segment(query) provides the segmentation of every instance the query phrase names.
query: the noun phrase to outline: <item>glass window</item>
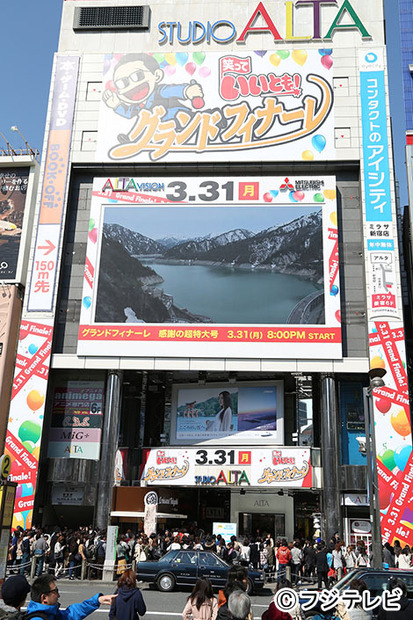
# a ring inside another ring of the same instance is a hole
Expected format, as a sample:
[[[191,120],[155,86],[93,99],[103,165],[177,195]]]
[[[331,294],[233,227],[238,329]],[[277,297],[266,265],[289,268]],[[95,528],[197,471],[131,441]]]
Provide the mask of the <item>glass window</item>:
[[[200,553],[199,556],[199,560],[201,565],[207,566],[211,567],[222,566],[222,564],[219,559],[219,558],[214,555],[214,554],[207,552],[205,553]]]
[[[196,564],[197,560],[196,553],[188,551],[182,551],[184,552],[180,552],[177,556],[176,561],[181,563],[182,564]]]

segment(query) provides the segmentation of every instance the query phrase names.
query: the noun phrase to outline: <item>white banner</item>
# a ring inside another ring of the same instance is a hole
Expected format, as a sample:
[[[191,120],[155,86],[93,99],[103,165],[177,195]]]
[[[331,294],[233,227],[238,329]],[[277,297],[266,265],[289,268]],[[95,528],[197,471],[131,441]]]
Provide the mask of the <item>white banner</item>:
[[[143,459],[144,464],[140,482],[152,485],[230,487],[258,487],[262,488],[281,487],[312,488],[311,450],[303,448],[282,448],[272,449],[208,449],[186,448],[145,449]]]
[[[332,62],[329,50],[296,50],[214,53],[193,52],[192,60],[187,52],[115,54],[105,56],[102,82],[105,86],[102,94],[96,161],[127,162],[173,161],[188,162],[246,161],[248,157],[271,161],[297,161],[330,160],[335,158],[333,109]]]

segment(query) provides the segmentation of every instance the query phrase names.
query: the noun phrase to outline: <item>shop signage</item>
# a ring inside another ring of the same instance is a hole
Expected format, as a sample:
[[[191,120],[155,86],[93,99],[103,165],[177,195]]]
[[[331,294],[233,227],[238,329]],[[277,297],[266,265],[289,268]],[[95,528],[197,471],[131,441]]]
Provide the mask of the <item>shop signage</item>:
[[[83,488],[77,486],[55,485],[52,488],[51,499],[52,505],[71,505],[80,506],[83,504],[84,494]]]
[[[351,31],[358,30],[364,40],[371,38],[368,32],[350,2],[346,0],[339,6],[337,0],[297,0],[285,2],[285,18],[282,29],[273,20],[262,2],[258,4],[242,31],[238,32],[233,22],[224,19],[213,22],[202,22],[195,19],[184,24],[180,21],[161,22],[157,25],[160,36],[158,41],[159,45],[178,43],[183,45],[215,42],[221,44],[229,43],[234,41],[239,44],[244,44],[248,36],[255,33],[263,34],[267,33],[272,35],[274,42],[311,41],[318,41],[322,39],[326,41],[331,41],[336,31]],[[294,17],[297,10],[302,6],[306,7],[311,6],[313,11],[312,30],[307,30],[307,34],[297,36],[294,32]],[[321,23],[323,6],[336,5],[337,12],[333,21],[325,33],[321,32]],[[256,26],[257,20],[261,20],[262,25]],[[281,36],[280,32],[284,31],[285,35]]]
[[[161,485],[167,483],[171,485],[187,486],[240,487],[257,487],[261,488],[282,487],[298,487],[307,488],[312,486],[312,477],[310,453],[309,449],[283,447],[278,449],[223,450],[188,448],[145,449],[141,481],[148,485]],[[216,465],[218,452],[221,465]]]
[[[99,460],[101,430],[103,414],[104,382],[70,381],[54,389],[50,432],[49,436],[48,451],[48,458],[76,458],[92,460]]]
[[[295,177],[289,174],[281,177],[230,177],[220,182],[210,177],[182,177],[155,180],[165,188],[155,193],[110,189],[106,179],[95,178],[92,198],[77,355],[135,356],[138,342],[140,355],[175,356],[239,357],[241,342],[243,357],[273,357],[275,344],[279,358],[340,358],[342,354],[336,188],[335,177]],[[192,411],[190,397],[181,416],[178,441],[188,442],[201,431],[203,439],[217,438],[218,428],[195,427],[206,417],[206,412]],[[248,293],[252,287],[265,304],[257,304]],[[273,436],[277,429],[265,427]],[[130,286],[132,272],[136,286]]]
[[[264,161],[295,161],[332,160],[336,158],[334,133],[333,49],[291,49],[278,53],[274,50],[192,53],[194,63],[187,52],[111,54],[105,57],[102,80],[105,85],[100,105],[96,157],[97,162],[190,162],[245,161],[247,153]],[[163,181],[137,180],[136,191],[160,192]],[[107,179],[99,187],[116,191],[116,180]],[[126,187],[132,189],[135,182],[129,181]],[[209,199],[214,193],[201,192]]]

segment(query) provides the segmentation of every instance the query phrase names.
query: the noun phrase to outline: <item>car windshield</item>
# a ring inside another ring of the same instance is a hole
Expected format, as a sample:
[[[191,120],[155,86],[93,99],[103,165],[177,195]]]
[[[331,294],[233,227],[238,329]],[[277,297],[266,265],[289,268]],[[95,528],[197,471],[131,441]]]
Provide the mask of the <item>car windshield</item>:
[[[336,583],[335,588],[339,590],[346,589],[349,585],[350,582],[357,577],[358,570],[353,570],[348,573],[339,581]]]

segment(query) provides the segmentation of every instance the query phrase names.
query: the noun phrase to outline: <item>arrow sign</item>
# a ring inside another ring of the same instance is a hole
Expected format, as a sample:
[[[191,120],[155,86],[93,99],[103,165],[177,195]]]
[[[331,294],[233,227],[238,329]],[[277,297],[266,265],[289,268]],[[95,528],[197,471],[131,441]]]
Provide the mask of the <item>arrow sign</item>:
[[[45,242],[47,245],[42,246],[38,246],[38,249],[41,250],[46,250],[48,251],[44,252],[44,255],[47,255],[51,253],[56,247],[50,240],[46,240]]]

